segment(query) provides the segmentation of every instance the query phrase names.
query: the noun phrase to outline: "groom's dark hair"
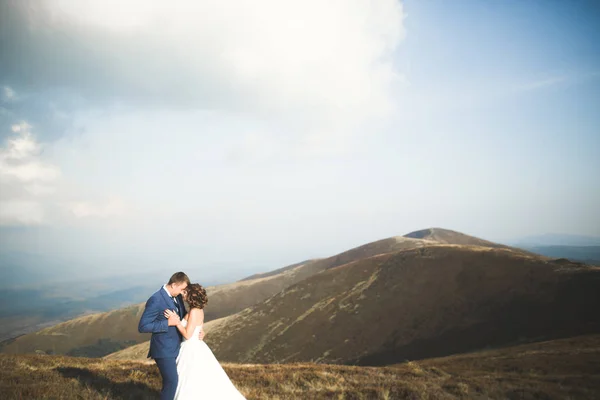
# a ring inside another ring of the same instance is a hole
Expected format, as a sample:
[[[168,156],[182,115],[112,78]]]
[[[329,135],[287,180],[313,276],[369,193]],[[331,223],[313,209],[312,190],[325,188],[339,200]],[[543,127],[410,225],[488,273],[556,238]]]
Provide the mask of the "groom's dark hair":
[[[172,275],[168,283],[168,285],[175,284],[184,283],[184,281],[188,285],[190,285],[190,281],[187,275],[183,272],[176,272],[176,273]]]

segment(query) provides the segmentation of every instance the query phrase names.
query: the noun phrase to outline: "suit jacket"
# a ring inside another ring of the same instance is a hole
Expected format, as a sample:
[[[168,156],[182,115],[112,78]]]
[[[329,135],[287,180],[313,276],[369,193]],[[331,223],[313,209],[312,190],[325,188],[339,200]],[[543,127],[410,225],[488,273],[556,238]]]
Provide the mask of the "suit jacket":
[[[148,357],[153,359],[160,358],[170,358],[177,357],[179,352],[182,336],[176,326],[168,326],[168,321],[164,314],[164,309],[169,309],[177,312],[176,306],[172,298],[167,293],[162,287],[151,296],[146,303],[144,311],[139,321],[138,330],[141,333],[152,333]],[[184,317],[186,312],[182,296],[180,295],[176,297],[180,308],[180,318]]]

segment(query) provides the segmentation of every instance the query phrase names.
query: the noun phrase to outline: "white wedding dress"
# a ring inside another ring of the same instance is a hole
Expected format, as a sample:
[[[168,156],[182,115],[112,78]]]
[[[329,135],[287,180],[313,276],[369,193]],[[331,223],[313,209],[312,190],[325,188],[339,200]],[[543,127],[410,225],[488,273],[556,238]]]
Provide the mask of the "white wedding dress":
[[[177,358],[178,385],[175,397],[176,400],[241,400],[245,398],[236,388],[231,381],[206,343],[198,338],[202,325],[195,328],[194,333],[191,338],[182,342],[179,354]],[[184,326],[187,325],[187,320],[182,320]]]

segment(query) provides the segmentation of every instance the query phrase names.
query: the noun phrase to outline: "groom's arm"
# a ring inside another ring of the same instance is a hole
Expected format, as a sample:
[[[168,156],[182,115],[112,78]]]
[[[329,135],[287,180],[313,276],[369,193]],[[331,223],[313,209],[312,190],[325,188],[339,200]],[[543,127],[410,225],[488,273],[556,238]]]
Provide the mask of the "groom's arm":
[[[168,332],[168,321],[163,314],[163,308],[161,307],[157,298],[153,296],[147,302],[143,313],[139,321],[138,330],[141,333],[155,333]]]

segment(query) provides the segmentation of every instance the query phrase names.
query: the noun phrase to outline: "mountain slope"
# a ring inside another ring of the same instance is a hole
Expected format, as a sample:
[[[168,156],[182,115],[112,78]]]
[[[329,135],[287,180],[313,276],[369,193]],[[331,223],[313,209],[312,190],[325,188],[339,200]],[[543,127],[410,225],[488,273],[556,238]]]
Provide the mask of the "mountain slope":
[[[241,279],[240,282],[251,280],[268,277],[293,269],[302,265],[315,261],[319,259],[310,259],[304,261],[287,266],[271,271],[264,273],[260,273],[254,274],[248,277]]]
[[[107,360],[145,360],[149,351],[150,340],[133,345],[102,357]],[[203,328],[206,334],[206,338],[223,327],[232,316],[229,316],[207,322],[204,323]]]
[[[104,313],[93,314],[73,319],[33,333],[21,336],[17,338],[3,343],[2,352],[10,354],[42,352],[49,354],[63,354],[75,356],[83,356],[98,357],[146,340],[146,336],[137,332],[137,323],[143,311],[143,305],[134,305],[126,308]]]
[[[504,249],[449,245],[434,245],[375,256],[324,271],[288,288],[263,302],[234,315],[207,336],[206,340],[220,360],[240,362],[301,362],[310,361],[374,365],[395,363],[405,360],[447,355],[521,342],[600,332],[600,290],[600,268],[575,263],[550,261]]]
[[[234,314],[248,307],[258,304],[283,290],[320,272],[373,256],[392,253],[402,250],[422,248],[441,243],[468,244],[476,246],[505,247],[453,231],[435,228],[381,240],[357,247],[328,258],[312,260],[282,268],[271,273],[259,274],[234,283],[208,288],[209,302],[205,312],[206,320],[210,321]],[[50,353],[86,356],[103,356],[128,346],[148,340],[148,335],[137,333],[137,323],[144,308],[142,304],[124,309],[78,318],[35,333],[22,336],[3,345],[2,352],[14,354],[41,351]],[[519,254],[521,249],[508,249]]]

